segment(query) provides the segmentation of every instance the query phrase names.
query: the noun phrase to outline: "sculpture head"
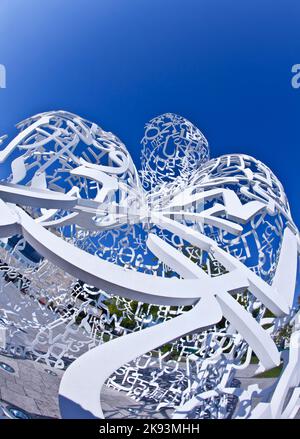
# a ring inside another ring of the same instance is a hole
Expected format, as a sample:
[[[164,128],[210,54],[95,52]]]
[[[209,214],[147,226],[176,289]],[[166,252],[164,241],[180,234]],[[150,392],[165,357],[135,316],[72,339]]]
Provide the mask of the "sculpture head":
[[[209,150],[208,143],[206,139],[199,129],[186,119],[178,115],[171,113],[166,113],[154,118],[146,124],[144,136],[142,142],[141,162],[142,166],[141,174],[143,184],[146,189],[151,189],[160,184],[173,182],[176,178],[188,178],[190,174],[198,170],[205,162],[209,160]]]
[[[97,229],[97,221],[106,224],[113,222],[110,212],[114,212],[124,220],[130,211],[134,211],[139,208],[143,200],[143,190],[134,164],[126,148],[119,138],[110,132],[103,131],[99,126],[71,113],[63,111],[54,111],[36,115],[18,124],[21,133],[1,151],[0,162],[5,161],[13,152],[19,154],[11,163],[12,174],[9,180],[14,184],[20,184],[43,190],[48,189],[67,194],[77,194],[81,200],[85,200],[91,209],[89,215],[81,213],[78,217],[80,225],[80,217],[89,216],[89,220],[83,221],[83,226]]]

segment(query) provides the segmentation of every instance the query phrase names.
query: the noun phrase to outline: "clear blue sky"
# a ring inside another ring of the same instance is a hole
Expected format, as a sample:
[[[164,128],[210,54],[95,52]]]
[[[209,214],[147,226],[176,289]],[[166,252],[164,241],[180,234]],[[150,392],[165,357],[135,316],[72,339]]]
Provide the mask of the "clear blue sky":
[[[14,124],[27,116],[52,109],[65,109],[99,123],[104,129],[112,131],[123,139],[138,165],[141,138],[145,121],[163,112],[175,112],[189,119],[201,129],[209,140],[213,157],[226,153],[241,152],[255,156],[271,167],[284,184],[296,223],[300,226],[299,179],[300,149],[300,90],[291,88],[291,66],[300,62],[300,0],[50,0],[0,0],[0,64],[5,64],[7,69],[7,89],[0,89],[0,134],[11,133]]]

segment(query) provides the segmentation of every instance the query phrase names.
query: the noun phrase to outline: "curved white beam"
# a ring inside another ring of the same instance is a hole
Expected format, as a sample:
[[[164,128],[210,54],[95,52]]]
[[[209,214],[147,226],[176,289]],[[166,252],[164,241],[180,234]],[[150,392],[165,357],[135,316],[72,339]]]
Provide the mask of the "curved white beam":
[[[24,130],[17,135],[4,149],[0,151],[0,163],[3,163],[22,141],[24,139],[31,133],[35,131],[37,127],[49,122],[50,118],[47,116],[42,116],[42,117],[33,123]]]
[[[46,189],[39,189],[27,186],[5,183],[1,182],[0,187],[0,195],[1,199],[5,201],[10,203],[19,204],[27,206],[51,208],[59,208],[67,210],[75,206],[77,202],[77,197],[73,197],[63,193],[53,191]]]
[[[289,313],[289,304],[287,301],[285,296],[274,287],[269,285],[246,266],[236,258],[225,251],[218,246],[215,241],[200,233],[178,222],[165,217],[161,212],[157,214],[152,214],[151,219],[159,228],[168,230],[180,236],[187,241],[205,251],[211,252],[218,261],[229,271],[236,270],[248,280],[250,291],[276,315],[280,316]],[[283,241],[288,239],[290,241],[290,232],[287,227],[284,234]],[[285,261],[283,265],[288,264],[288,255],[285,251],[283,257]],[[291,282],[295,282],[293,278]]]
[[[40,254],[75,277],[106,292],[141,301],[145,303],[176,305],[192,305],[198,300],[204,290],[207,294],[212,293],[216,287],[213,282],[209,282],[205,285],[199,285],[198,281],[193,279],[181,280],[169,278],[156,277],[124,268],[103,260],[80,249],[65,241],[52,233],[36,222],[20,208],[15,208],[19,216],[22,229],[22,234],[28,243],[34,247]],[[232,286],[237,288],[237,282],[233,280]]]
[[[221,308],[211,294],[204,295],[194,308],[190,311],[164,323],[163,328],[159,325],[115,339],[85,353],[69,366],[62,378],[59,390],[59,398],[60,410],[63,418],[104,418],[100,403],[100,392],[105,382],[113,372],[126,363],[131,361],[139,356],[179,337],[199,329],[203,330],[221,320],[222,316]]]
[[[254,351],[265,369],[270,369],[280,364],[280,354],[274,342],[270,336],[243,306],[242,306],[232,297],[227,293],[230,289],[230,283],[225,283],[228,279],[225,274],[219,277],[222,281],[220,288],[215,290],[215,295],[221,307],[223,315],[242,336]],[[171,246],[154,234],[150,234],[147,243],[150,250],[162,261],[181,275],[187,278],[198,278],[200,283],[205,283],[206,278],[211,278],[201,267],[191,261],[177,250]]]
[[[20,232],[21,228],[19,224],[19,219],[15,212],[9,208],[9,206],[0,199],[0,238],[4,238],[9,237]]]

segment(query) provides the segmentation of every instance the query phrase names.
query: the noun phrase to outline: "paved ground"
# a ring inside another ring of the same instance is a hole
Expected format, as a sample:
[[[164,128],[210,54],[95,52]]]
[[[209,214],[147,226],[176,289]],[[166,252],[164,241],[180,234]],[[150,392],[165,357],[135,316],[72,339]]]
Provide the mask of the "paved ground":
[[[9,357],[5,355],[0,355],[0,419],[16,416],[16,410],[21,410],[23,416],[33,418],[60,418],[58,402],[58,389],[63,373],[64,372],[30,360]],[[171,418],[171,410],[163,410],[159,412],[155,412],[151,404],[147,403],[136,402],[123,393],[110,388],[104,387],[101,396],[103,411],[107,419],[122,418],[133,418],[148,419],[152,418],[161,419]],[[240,381],[243,388],[251,384],[257,383],[258,379],[252,376],[257,366],[251,365],[246,369],[238,372],[237,377]],[[275,380],[268,378],[259,379],[260,387],[264,388],[270,385]],[[11,367],[11,372],[1,369],[3,363]],[[296,418],[300,418],[300,410]]]
[[[26,416],[33,418],[60,418],[60,414],[58,404],[58,393],[59,385],[63,372],[30,360],[16,359],[0,354],[0,418],[7,417],[4,415],[13,416],[12,409],[18,409],[25,413]],[[104,414],[108,418],[148,418],[152,417],[157,418],[163,418],[168,417],[167,412],[153,413],[152,407],[137,403],[123,393],[105,387],[102,392],[101,396]],[[1,369],[2,362],[14,369],[11,372]],[[1,416],[1,407],[3,412]]]
[[[17,359],[4,355],[0,355],[0,418],[13,417],[13,410],[18,409],[24,412],[25,416],[32,418],[60,418],[58,402],[58,390],[63,371],[58,370],[30,360]],[[104,387],[101,396],[103,410],[106,417],[110,419],[117,418],[168,418],[169,414],[166,410],[155,414],[151,405],[137,403],[123,393],[110,388]],[[14,370],[11,372],[1,369],[3,362]]]
[[[9,406],[14,406],[23,410],[28,413],[30,417],[36,417],[59,418],[60,416],[57,397],[60,380],[63,372],[30,360],[15,359],[0,354],[0,403],[4,410],[9,409]],[[2,362],[10,366],[14,369],[13,373],[1,369]]]
[[[255,364],[250,364],[247,368],[243,369],[237,371],[235,377],[236,378],[241,382],[241,387],[244,389],[248,387],[248,386],[252,384],[259,383],[260,389],[264,389],[268,387],[274,383],[276,379],[274,378],[259,378],[255,377],[255,373],[259,365]]]

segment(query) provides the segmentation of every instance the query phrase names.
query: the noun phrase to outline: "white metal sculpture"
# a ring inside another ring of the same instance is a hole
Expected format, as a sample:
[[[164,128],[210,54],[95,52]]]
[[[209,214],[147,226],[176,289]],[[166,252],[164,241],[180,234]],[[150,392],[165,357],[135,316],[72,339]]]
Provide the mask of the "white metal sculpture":
[[[11,160],[11,174],[8,180],[0,182],[1,213],[0,235],[3,240],[0,270],[2,274],[1,293],[8,305],[1,313],[7,347],[25,354],[31,352],[38,361],[64,368],[68,358],[71,363],[64,374],[60,388],[60,409],[63,417],[103,417],[100,398],[101,389],[104,384],[123,391],[137,400],[151,402],[153,410],[172,409],[174,418],[225,417],[294,417],[299,407],[299,320],[293,307],[297,269],[297,256],[300,250],[298,229],[293,222],[282,185],[267,166],[254,158],[241,154],[232,154],[210,160],[207,140],[195,126],[182,117],[168,113],[154,119],[147,124],[142,142],[142,169],[139,175],[125,146],[116,136],[71,113],[59,111],[40,114],[19,124],[20,133],[0,151],[0,164]],[[249,365],[253,351],[259,359],[258,371],[268,370],[284,362],[283,371],[275,387],[265,391],[255,384],[243,390],[236,386],[235,372]],[[276,334],[292,322],[295,328],[290,341],[289,356],[276,345]],[[13,303],[17,288],[24,294],[23,300]],[[259,398],[259,403],[253,410],[252,397]]]

